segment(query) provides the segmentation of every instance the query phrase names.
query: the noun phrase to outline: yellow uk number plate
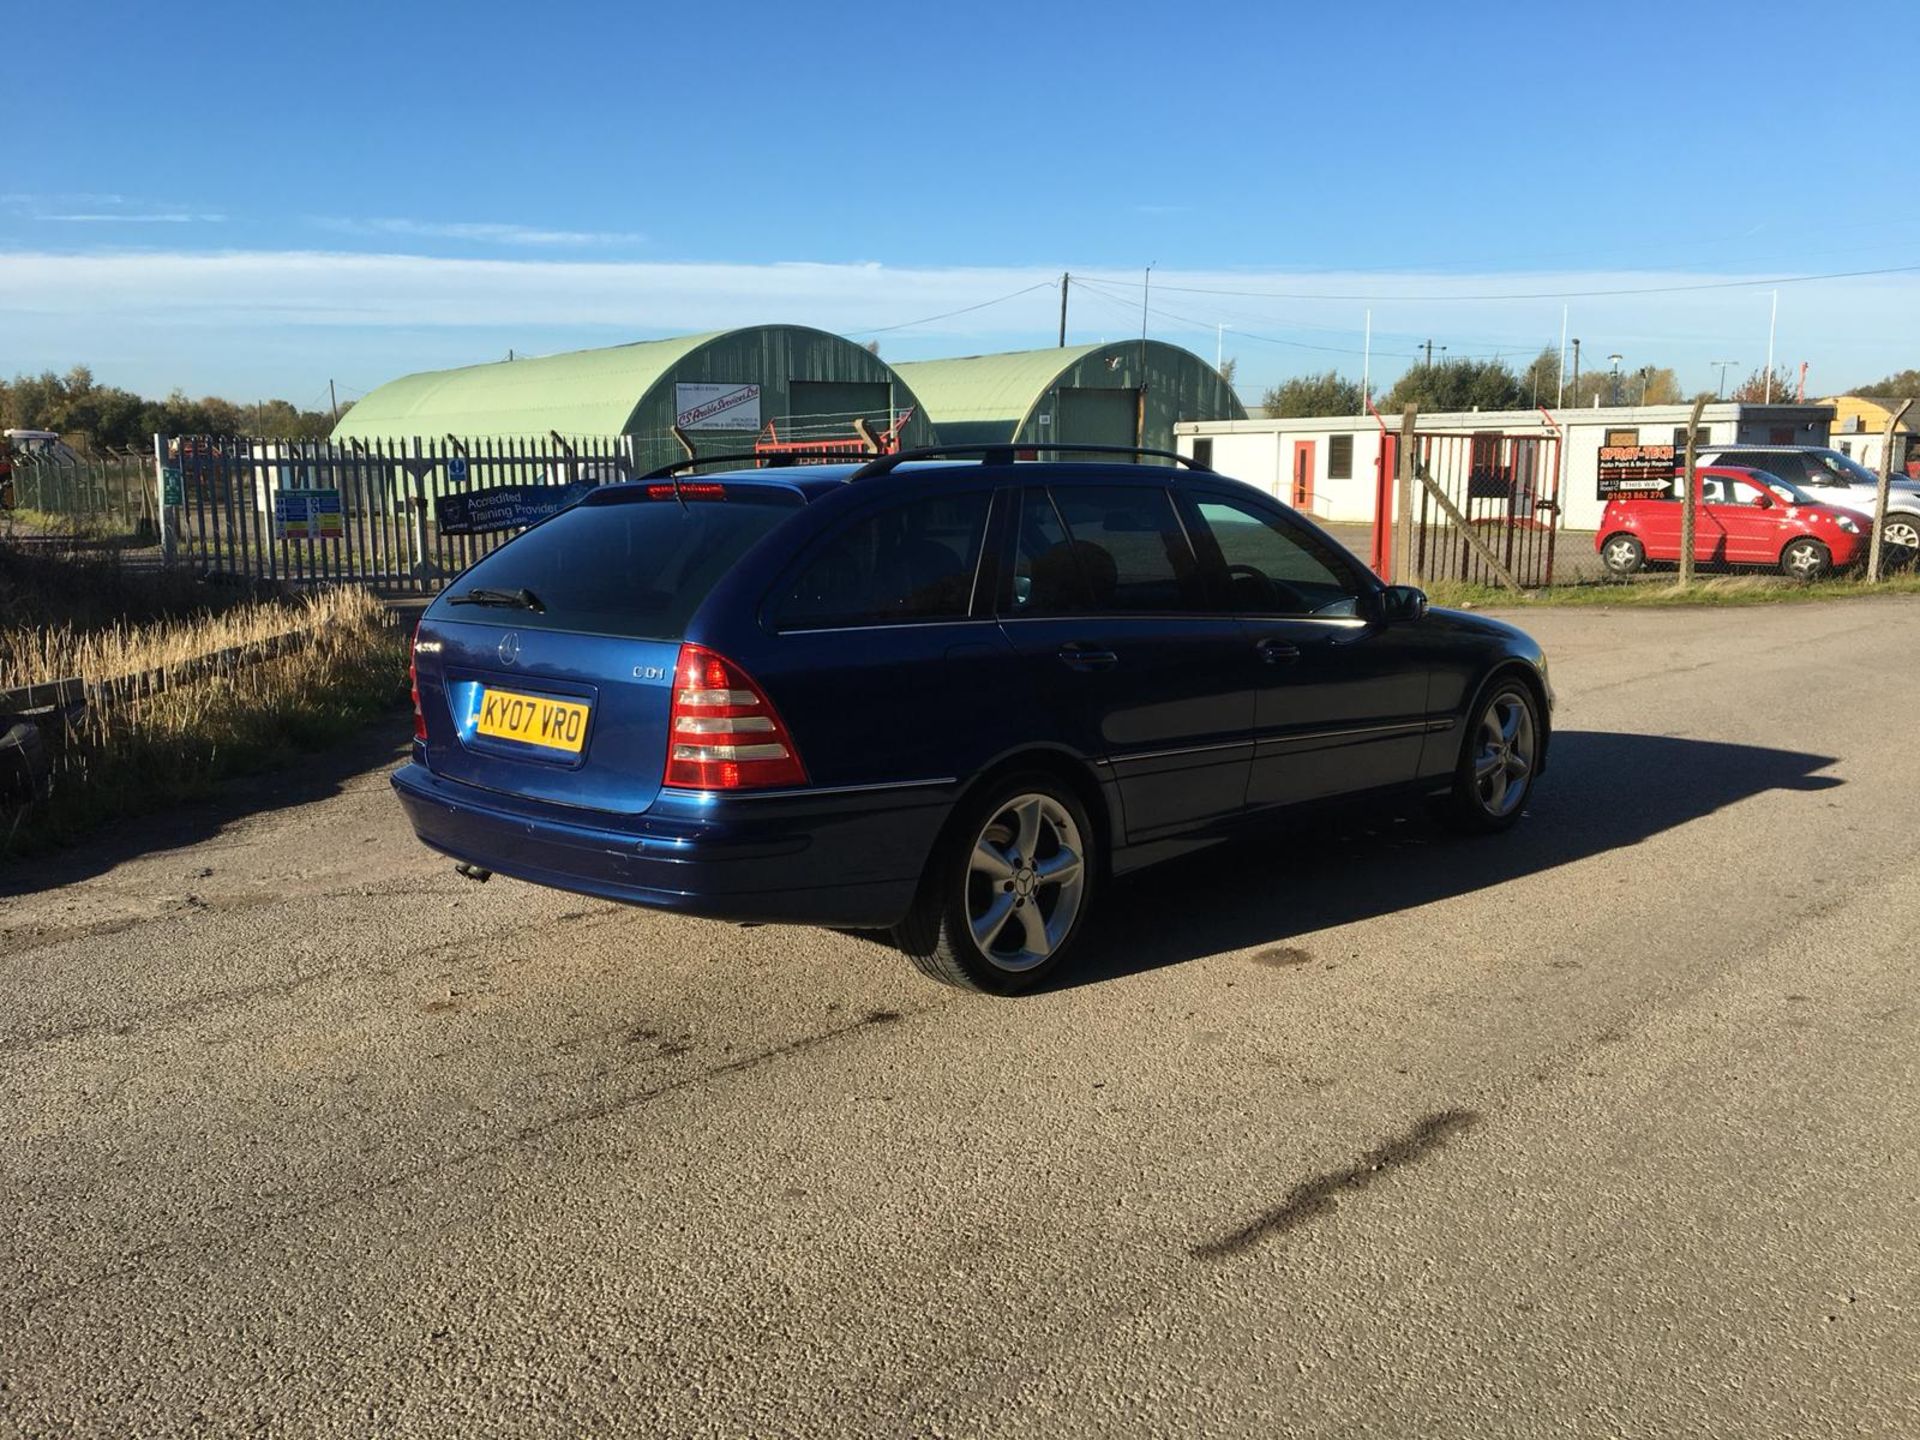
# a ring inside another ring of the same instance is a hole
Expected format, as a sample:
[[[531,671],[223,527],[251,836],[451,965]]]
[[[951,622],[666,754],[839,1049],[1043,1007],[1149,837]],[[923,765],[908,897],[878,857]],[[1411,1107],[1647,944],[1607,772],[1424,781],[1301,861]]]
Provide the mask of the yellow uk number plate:
[[[577,754],[581,751],[590,708],[586,703],[527,695],[504,690],[484,688],[476,728],[478,734],[524,742]]]

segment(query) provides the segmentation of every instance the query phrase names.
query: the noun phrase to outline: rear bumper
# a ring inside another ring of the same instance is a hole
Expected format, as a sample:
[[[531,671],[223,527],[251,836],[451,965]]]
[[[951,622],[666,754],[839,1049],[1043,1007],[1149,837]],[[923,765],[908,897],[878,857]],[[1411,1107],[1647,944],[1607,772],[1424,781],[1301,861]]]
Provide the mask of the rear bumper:
[[[720,797],[665,790],[647,812],[613,829],[576,816],[435,776],[417,761],[394,771],[390,781],[420,841],[455,860],[537,884],[622,902],[723,920],[883,928],[904,920],[929,853],[957,793],[957,786],[935,782],[916,787]]]

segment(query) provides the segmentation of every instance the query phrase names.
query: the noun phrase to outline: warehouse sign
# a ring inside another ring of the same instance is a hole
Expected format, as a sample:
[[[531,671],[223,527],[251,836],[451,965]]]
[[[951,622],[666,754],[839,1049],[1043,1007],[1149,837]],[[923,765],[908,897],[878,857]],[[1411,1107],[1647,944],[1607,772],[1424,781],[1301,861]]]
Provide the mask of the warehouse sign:
[[[509,485],[438,496],[435,501],[435,520],[440,533],[450,535],[488,533],[525,527],[542,521],[574,504],[594,486],[593,482],[577,482],[565,485]]]
[[[760,386],[750,384],[703,383],[675,383],[675,423],[680,429],[733,430],[758,431],[761,425]]]
[[[1598,498],[1604,500],[1615,495],[1663,493],[1669,490],[1679,465],[1674,445],[1644,445],[1603,445],[1598,452]]]

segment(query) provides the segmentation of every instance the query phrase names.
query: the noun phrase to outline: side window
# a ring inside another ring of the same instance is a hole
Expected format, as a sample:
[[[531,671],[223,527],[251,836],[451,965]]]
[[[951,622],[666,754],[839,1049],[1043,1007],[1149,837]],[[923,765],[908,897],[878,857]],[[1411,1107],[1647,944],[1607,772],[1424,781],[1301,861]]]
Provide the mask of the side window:
[[[1166,490],[1157,486],[1059,486],[1049,492],[1036,488],[1025,493],[1015,571],[1013,614],[1029,616],[1075,613],[1176,613],[1208,610],[1198,564]]]
[[[1824,474],[1815,476],[1809,473],[1811,468],[1803,457],[1792,452],[1777,452],[1754,455],[1744,462],[1756,468],[1762,468],[1791,482],[1798,484],[1817,483],[1825,478]]]
[[[856,518],[808,565],[786,595],[773,608],[773,623],[780,629],[832,628],[966,618],[990,499],[986,490],[970,493],[924,498]]]
[[[1335,616],[1356,614],[1359,588],[1348,564],[1310,533],[1285,524],[1257,510],[1218,497],[1196,497],[1195,508],[1217,544],[1227,568],[1232,608],[1239,613]]]
[[[1352,479],[1353,469],[1354,436],[1349,433],[1329,436],[1328,447],[1327,479]]]
[[[1759,485],[1743,479],[1734,479],[1729,482],[1730,493],[1727,503],[1743,506],[1758,506],[1761,502],[1764,493]]]
[[[1082,562],[1045,488],[1029,488],[1021,498],[1011,609],[1013,615],[1040,616],[1084,613],[1091,608],[1091,593]]]

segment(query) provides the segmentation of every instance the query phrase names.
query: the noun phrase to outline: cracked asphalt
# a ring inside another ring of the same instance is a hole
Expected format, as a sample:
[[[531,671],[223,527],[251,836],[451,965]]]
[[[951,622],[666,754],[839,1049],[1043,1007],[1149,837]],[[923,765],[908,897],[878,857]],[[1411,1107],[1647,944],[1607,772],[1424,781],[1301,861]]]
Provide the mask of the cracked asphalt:
[[[383,777],[406,722],[311,767],[0,878],[0,1434],[205,1435],[1577,1435],[1920,1435],[1920,998],[1913,919],[1920,914],[1920,683],[1911,660],[1920,602],[1891,600],[1686,612],[1529,612],[1560,693],[1553,769],[1515,834],[1456,841],[1413,817],[1348,817],[1166,866],[1105,897],[1099,959],[1061,989],[1011,1002],[946,992],[857,936],[677,920],[498,879],[476,886],[412,842]]]

